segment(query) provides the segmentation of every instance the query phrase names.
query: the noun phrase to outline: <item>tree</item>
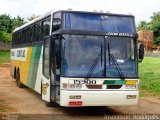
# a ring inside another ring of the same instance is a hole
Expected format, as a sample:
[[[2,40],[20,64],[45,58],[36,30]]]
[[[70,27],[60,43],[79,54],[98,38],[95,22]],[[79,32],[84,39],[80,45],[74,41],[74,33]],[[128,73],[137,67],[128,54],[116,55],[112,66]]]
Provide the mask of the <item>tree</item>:
[[[151,22],[150,23],[151,29],[154,33],[155,39],[154,43],[157,45],[160,44],[160,12],[156,12],[155,14],[154,12],[152,17],[151,15]]]
[[[4,14],[0,16],[0,31],[4,31],[8,33],[11,33],[12,31],[12,22],[11,18],[9,14],[7,15],[8,14]]]
[[[145,21],[140,21],[140,24],[139,22],[137,29],[139,30],[137,31],[144,30],[149,30],[149,24]]]
[[[28,21],[31,21],[36,18],[40,16],[36,16],[34,13],[29,19],[28,17]]]
[[[6,14],[2,14],[4,15],[0,15],[0,41],[10,41],[11,39],[11,34],[15,28],[20,26],[24,24],[24,19],[19,16],[17,16],[17,17],[12,19],[8,13],[8,15]]]
[[[18,18],[13,18],[12,21],[12,28],[13,30],[18,27],[22,26],[25,22],[24,23],[24,19],[19,16],[16,17]]]
[[[11,41],[11,34],[9,33],[3,32],[5,31],[0,31],[0,41]]]

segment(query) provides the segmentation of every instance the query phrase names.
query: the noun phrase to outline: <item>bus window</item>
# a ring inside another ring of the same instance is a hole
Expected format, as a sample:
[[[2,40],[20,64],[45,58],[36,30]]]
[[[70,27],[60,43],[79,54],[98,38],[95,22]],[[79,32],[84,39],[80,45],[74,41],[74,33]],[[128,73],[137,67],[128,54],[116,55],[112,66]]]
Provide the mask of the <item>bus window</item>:
[[[29,42],[29,28],[27,28],[26,33],[26,39],[25,44],[28,44]]]
[[[55,31],[60,29],[61,27],[61,13],[58,13],[54,15],[53,20],[53,24],[52,31]]]
[[[43,53],[44,57],[43,62],[44,63],[43,66],[43,73],[47,79],[48,77],[49,79],[49,38],[46,38],[45,44],[44,47],[44,55]]]
[[[30,29],[31,40],[31,44],[34,40],[34,27],[33,25]]]
[[[25,40],[25,30],[22,30],[22,39],[20,43],[21,44],[23,44]]]
[[[19,31],[17,34],[17,42],[20,43],[19,35]]]
[[[32,31],[31,27],[27,28],[29,29],[28,36],[28,43],[31,43],[32,32],[31,29]]]
[[[50,29],[51,17],[47,18],[43,23],[43,37],[48,36],[50,32]]]
[[[40,41],[40,37],[41,33],[40,35],[41,29],[40,30],[41,26],[40,24],[41,23],[35,25],[35,41]]]

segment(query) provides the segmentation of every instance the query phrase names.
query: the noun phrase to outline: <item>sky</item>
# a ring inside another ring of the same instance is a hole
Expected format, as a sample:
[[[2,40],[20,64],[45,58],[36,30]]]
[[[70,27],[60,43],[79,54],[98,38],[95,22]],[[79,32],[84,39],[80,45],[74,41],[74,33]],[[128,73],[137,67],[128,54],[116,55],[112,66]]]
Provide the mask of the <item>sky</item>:
[[[47,12],[51,10],[67,10],[68,8],[72,8],[72,10],[85,11],[91,11],[96,10],[98,11],[103,10],[104,12],[109,11],[111,12],[109,13],[127,14],[131,14],[135,16],[136,23],[137,25],[140,21],[144,20],[148,22],[150,21],[150,18],[154,12],[160,11],[160,0],[0,0],[0,14],[4,14],[4,13],[8,14],[13,17],[15,17],[18,15],[26,19],[30,17],[30,16],[34,14],[37,15],[42,15]]]

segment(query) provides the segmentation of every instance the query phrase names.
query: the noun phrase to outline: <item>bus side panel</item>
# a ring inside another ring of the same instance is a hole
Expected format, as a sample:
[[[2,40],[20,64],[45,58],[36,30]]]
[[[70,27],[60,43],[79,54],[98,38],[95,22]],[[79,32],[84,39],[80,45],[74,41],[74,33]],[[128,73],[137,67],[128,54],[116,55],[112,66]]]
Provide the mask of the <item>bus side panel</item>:
[[[22,62],[21,65],[21,77],[20,75],[21,79],[21,82],[25,85],[27,85],[27,81],[29,68],[30,60],[31,59],[32,47],[28,47],[27,54],[26,61]]]
[[[41,79],[42,73],[41,71],[43,70],[38,70],[38,68],[41,69],[43,68],[39,66],[43,65],[42,64],[42,61],[40,64],[40,57],[42,57],[41,53],[42,47],[42,45],[36,45],[32,47],[32,51],[30,61],[28,73],[28,76],[26,85],[32,89],[35,90],[36,87],[36,90],[39,94],[41,91]],[[35,84],[38,83],[40,84]],[[38,76],[40,77],[37,77]]]
[[[15,49],[11,49],[11,76],[14,77],[14,72],[18,72],[17,71],[19,68],[20,72],[22,72],[21,65],[22,62],[25,61],[26,61],[27,48],[13,48]],[[20,79],[22,79],[22,76],[24,75],[20,75]]]
[[[39,93],[41,93],[41,88],[42,70],[42,59],[43,53],[42,48],[42,44],[37,44],[39,45],[34,45],[31,47],[16,48],[11,50],[12,54],[11,55],[11,76],[14,77],[14,70],[16,67],[16,72],[19,68],[20,72],[20,77],[21,83],[25,85]]]
[[[36,81],[34,90],[38,92],[39,93],[41,93],[41,89],[42,75],[42,65],[43,51],[43,47],[42,45],[41,52],[39,62],[38,68]]]

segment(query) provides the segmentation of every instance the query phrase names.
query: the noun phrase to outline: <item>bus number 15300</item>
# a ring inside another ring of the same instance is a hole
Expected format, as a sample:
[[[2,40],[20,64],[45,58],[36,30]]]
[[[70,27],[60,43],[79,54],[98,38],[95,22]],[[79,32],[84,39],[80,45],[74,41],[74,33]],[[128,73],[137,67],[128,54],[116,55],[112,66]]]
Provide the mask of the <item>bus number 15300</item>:
[[[96,84],[96,80],[74,80],[74,84]]]

